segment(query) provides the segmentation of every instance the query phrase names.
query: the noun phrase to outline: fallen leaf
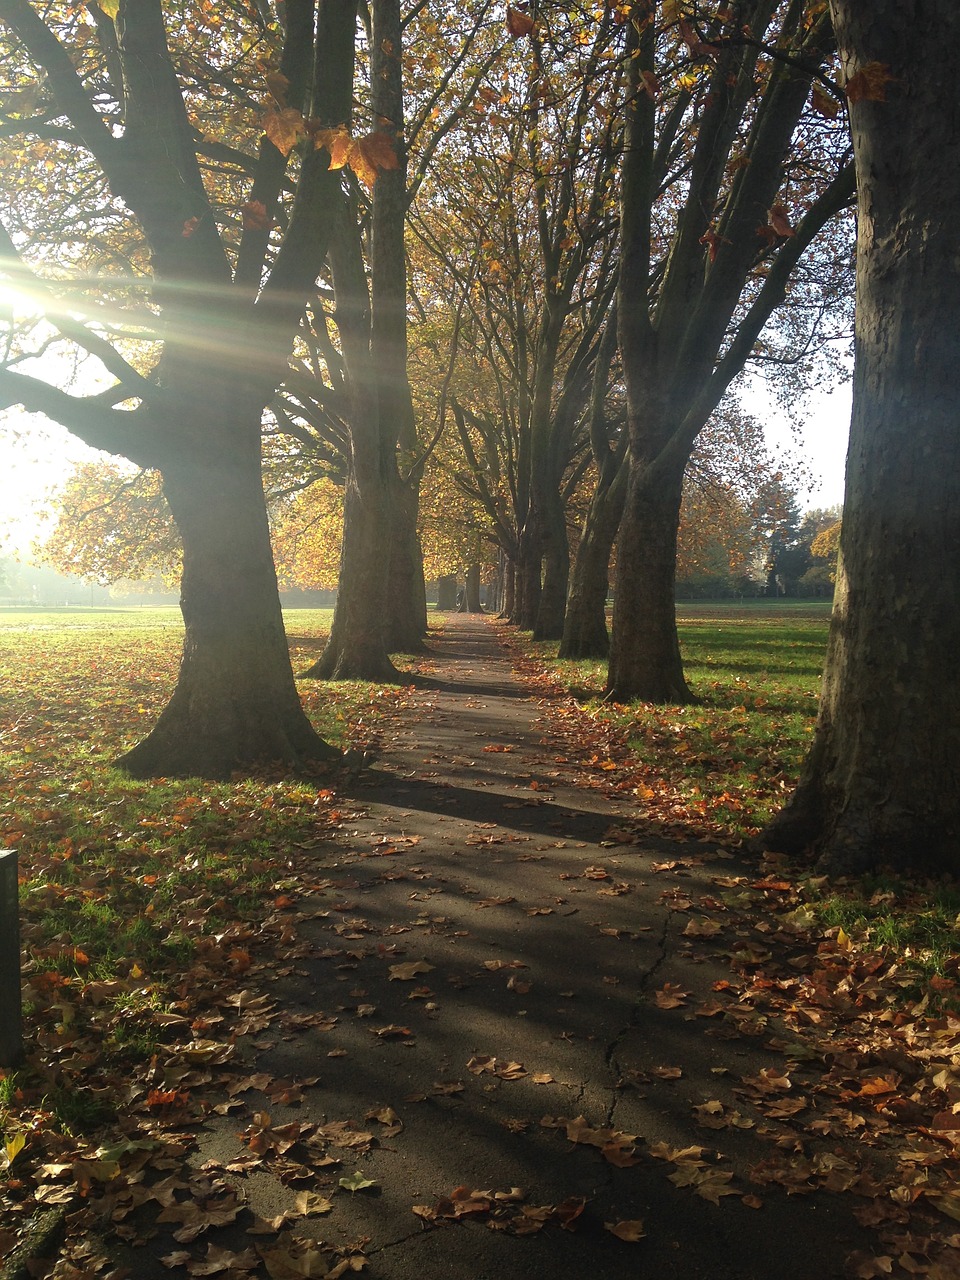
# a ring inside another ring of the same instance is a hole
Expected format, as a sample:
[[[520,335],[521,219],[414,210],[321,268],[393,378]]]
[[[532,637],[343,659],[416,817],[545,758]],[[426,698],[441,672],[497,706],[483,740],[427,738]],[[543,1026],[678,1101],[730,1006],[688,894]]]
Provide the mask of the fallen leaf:
[[[421,973],[433,971],[435,967],[425,961],[412,961],[410,962],[394,964],[389,966],[389,980],[409,981]]]
[[[615,1224],[605,1223],[605,1229],[618,1238],[626,1242],[636,1242],[645,1237],[642,1220],[623,1220]]]
[[[340,1187],[353,1193],[368,1188],[373,1187],[378,1185],[376,1180],[365,1178],[361,1171],[357,1170],[351,1174],[340,1178],[338,1184]]]

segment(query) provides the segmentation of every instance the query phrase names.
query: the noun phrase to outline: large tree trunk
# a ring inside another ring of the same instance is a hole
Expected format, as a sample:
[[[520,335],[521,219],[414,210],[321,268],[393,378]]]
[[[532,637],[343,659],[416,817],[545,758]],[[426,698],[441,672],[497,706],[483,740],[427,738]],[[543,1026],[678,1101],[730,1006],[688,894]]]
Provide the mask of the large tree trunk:
[[[117,762],[133,776],[197,776],[227,778],[235,771],[266,763],[298,767],[340,755],[316,734],[301,706],[293,678],[281,612],[259,467],[257,427],[248,432],[245,450],[232,432],[233,449],[208,453],[204,464],[195,459],[163,469],[164,492],[181,534],[184,558],[181,593],[185,640],[176,692],[147,737]],[[205,424],[212,439],[214,424]]]
[[[455,610],[457,606],[457,583],[455,575],[443,575],[438,580],[437,610]]]
[[[468,613],[484,613],[480,597],[481,581],[481,567],[479,563],[473,563],[468,568],[466,576],[463,598],[458,611]]]
[[[501,616],[511,620],[515,606],[516,580],[516,569],[514,559],[502,554],[501,563],[501,570],[502,580],[500,612]]]
[[[367,474],[361,481],[352,471],[345,488],[344,525],[338,592],[329,639],[319,659],[303,674],[307,677],[325,679],[359,679],[377,682],[396,682],[400,677],[388,656],[385,640],[387,622],[384,609],[390,560],[388,552],[390,527],[388,485]]]
[[[606,601],[609,585],[609,568],[613,545],[620,525],[626,492],[627,464],[623,460],[612,483],[599,483],[591,501],[574,565],[558,657],[568,659],[607,658],[610,645],[606,621]]]
[[[537,617],[542,586],[542,566],[540,540],[532,511],[528,516],[519,537],[518,558],[514,612],[510,619],[522,629],[533,631]]]
[[[543,580],[532,637],[537,640],[559,640],[563,633],[570,565],[569,545],[564,506],[560,493],[556,491],[549,495],[549,509],[541,509],[539,516],[543,561]]]
[[[663,703],[687,703],[694,699],[685,681],[676,625],[675,590],[677,539],[684,467],[681,461],[670,470],[662,462],[656,465],[632,465],[628,482],[624,515],[620,530],[613,629],[607,687],[608,696],[617,703],[638,700]]]
[[[880,101],[866,97],[850,102],[859,197],[854,403],[841,540],[841,560],[819,716],[812,748],[796,793],[763,836],[768,846],[789,851],[817,849],[823,869],[841,874],[890,863],[904,871],[927,865],[955,872],[960,834],[960,675],[960,405],[957,387],[957,336],[960,325],[960,241],[955,214],[960,204],[960,102],[941,77],[931,73],[943,49],[960,36],[960,10],[947,0],[926,7],[899,0],[833,0],[832,9],[849,82],[867,63],[881,67],[887,78]]]
[[[416,653],[423,651],[426,628],[426,597],[422,550],[417,528],[419,494],[417,485],[404,483],[399,476],[395,478],[389,576],[387,587],[388,599],[385,639],[389,653]]]

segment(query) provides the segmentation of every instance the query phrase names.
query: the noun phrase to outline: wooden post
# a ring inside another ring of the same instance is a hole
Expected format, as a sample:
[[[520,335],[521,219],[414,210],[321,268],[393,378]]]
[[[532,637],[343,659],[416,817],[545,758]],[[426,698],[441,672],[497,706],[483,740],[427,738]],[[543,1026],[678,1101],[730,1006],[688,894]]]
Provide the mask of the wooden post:
[[[18,887],[18,860],[16,851],[4,848],[0,853],[0,1067],[14,1067],[23,1061],[22,1027],[21,970]]]

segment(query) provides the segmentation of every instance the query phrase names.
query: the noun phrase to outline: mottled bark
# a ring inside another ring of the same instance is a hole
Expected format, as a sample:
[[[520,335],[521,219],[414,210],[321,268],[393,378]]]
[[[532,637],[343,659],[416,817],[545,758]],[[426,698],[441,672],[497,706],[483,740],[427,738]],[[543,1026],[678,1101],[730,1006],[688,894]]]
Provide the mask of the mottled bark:
[[[515,605],[516,573],[515,563],[511,558],[504,556],[501,564],[502,580],[502,597],[500,605],[500,611],[502,616],[508,619],[512,617]]]
[[[925,6],[900,0],[833,0],[832,11],[849,82],[865,64],[881,65],[887,76],[881,100],[859,99],[850,104],[858,182],[857,307],[854,400],[838,581],[820,709],[813,744],[795,795],[762,836],[766,846],[793,852],[814,849],[828,872],[857,872],[886,863],[904,871],[923,866],[955,872],[960,834],[960,676],[960,411],[957,388],[957,335],[960,330],[960,240],[955,212],[960,205],[960,101],[949,83],[933,73],[942,49],[960,37],[960,10],[946,0]]]
[[[463,598],[459,607],[459,612],[472,613],[484,613],[480,597],[481,581],[481,567],[478,562],[469,566],[466,577]]]
[[[820,190],[765,265],[764,281],[748,303],[744,293],[758,259],[758,234],[777,198],[808,99],[813,69],[824,60],[832,42],[827,15],[797,2],[781,6],[766,0],[735,6],[738,23],[748,23],[754,40],[720,40],[696,125],[682,206],[678,208],[665,257],[659,258],[667,209],[660,196],[667,177],[663,166],[673,147],[663,145],[666,122],[644,88],[648,75],[657,75],[660,47],[655,23],[639,24],[628,33],[631,50],[622,177],[620,276],[618,294],[618,325],[625,387],[631,474],[618,544],[618,569],[607,688],[617,700],[688,701],[691,695],[684,680],[674,611],[675,554],[682,476],[698,436],[747,359],[764,325],[784,299],[795,264],[825,224],[850,200],[853,170],[842,155],[822,176]],[[785,56],[773,61],[757,96],[759,51],[764,41],[776,42]]]
[[[563,633],[570,565],[569,546],[564,502],[557,486],[549,492],[548,499],[539,510],[543,574],[541,590],[533,630],[533,638],[539,640],[559,640]]]
[[[133,776],[198,776],[224,778],[258,763],[302,767],[340,755],[319,738],[302,709],[293,678],[278,595],[259,469],[259,413],[252,417],[245,448],[237,448],[237,434],[231,430],[232,454],[214,449],[181,465],[170,463],[163,472],[164,491],[182,538],[184,559],[181,592],[185,639],[176,692],[147,737],[117,762]],[[208,439],[217,439],[216,425],[204,414]]]
[[[522,629],[533,631],[536,623],[542,586],[542,564],[540,539],[532,511],[523,525],[518,542],[518,556],[516,572],[514,608],[510,620]]]
[[[345,487],[344,526],[338,592],[329,639],[319,660],[303,674],[307,677],[325,679],[360,679],[378,682],[396,682],[399,676],[388,655],[386,644],[386,619],[384,605],[390,561],[388,553],[390,525],[387,484],[353,471]]]
[[[457,583],[454,575],[444,575],[439,578],[438,583],[437,610],[454,610],[457,606]]]
[[[426,597],[422,549],[417,528],[419,498],[417,486],[403,483],[397,475],[393,488],[393,517],[390,541],[390,563],[387,587],[386,631],[385,636],[387,650],[391,653],[415,653],[423,650],[426,630]]]
[[[572,573],[563,632],[558,657],[572,659],[605,658],[609,655],[610,642],[606,621],[606,601],[609,589],[609,566],[623,511],[628,470],[622,462],[612,483],[598,485],[588,510]]]
[[[685,680],[676,626],[674,598],[677,542],[684,467],[681,461],[671,472],[664,466],[631,467],[621,528],[614,602],[614,618],[607,691],[613,701],[635,700],[665,703],[685,703],[694,700]]]

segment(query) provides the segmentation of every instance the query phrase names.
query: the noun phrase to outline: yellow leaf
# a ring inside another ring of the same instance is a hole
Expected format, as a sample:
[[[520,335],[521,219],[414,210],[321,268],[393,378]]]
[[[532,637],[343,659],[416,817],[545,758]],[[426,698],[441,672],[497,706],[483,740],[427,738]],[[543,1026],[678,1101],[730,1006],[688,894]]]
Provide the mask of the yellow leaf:
[[[389,965],[390,981],[398,980],[403,981],[408,981],[420,974],[431,971],[436,967],[424,961],[414,961]]]
[[[119,10],[120,0],[99,0],[99,6],[102,12],[108,17],[115,20]]]
[[[329,169],[334,170],[342,168],[350,163],[351,152],[355,144],[353,139],[346,127],[342,125],[332,129],[319,129],[314,136],[316,148],[326,148],[329,152],[331,157]]]
[[[24,1133],[18,1133],[6,1140],[2,1149],[5,1162],[4,1167],[9,1167],[24,1148],[26,1141]]]
[[[295,1197],[294,1205],[296,1212],[306,1217],[315,1216],[330,1213],[333,1208],[332,1202],[327,1198],[314,1192],[304,1191]]]
[[[281,153],[286,156],[306,133],[305,122],[301,112],[295,108],[285,108],[279,111],[269,109],[264,116],[263,125],[264,133]]]
[[[606,1223],[604,1228],[624,1242],[636,1242],[645,1237],[642,1220],[624,1220],[614,1224]]]

